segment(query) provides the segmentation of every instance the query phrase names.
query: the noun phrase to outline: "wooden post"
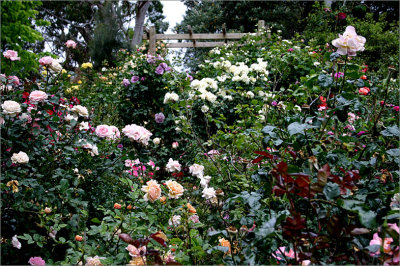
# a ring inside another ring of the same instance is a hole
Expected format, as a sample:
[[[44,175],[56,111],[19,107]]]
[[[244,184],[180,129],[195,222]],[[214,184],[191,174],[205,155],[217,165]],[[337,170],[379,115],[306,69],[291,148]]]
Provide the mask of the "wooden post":
[[[149,54],[154,55],[155,55],[156,51],[156,30],[154,26],[151,26],[149,32]]]
[[[227,43],[226,34],[226,26],[225,22],[222,26],[222,30],[224,38],[225,38],[224,41],[226,43]]]
[[[196,40],[192,39],[193,35],[192,29],[190,25],[187,26],[190,38],[190,40],[192,40],[194,48],[196,45]]]
[[[262,31],[266,30],[265,29],[265,21],[263,20],[259,20],[258,23],[258,28],[257,35],[260,35]]]

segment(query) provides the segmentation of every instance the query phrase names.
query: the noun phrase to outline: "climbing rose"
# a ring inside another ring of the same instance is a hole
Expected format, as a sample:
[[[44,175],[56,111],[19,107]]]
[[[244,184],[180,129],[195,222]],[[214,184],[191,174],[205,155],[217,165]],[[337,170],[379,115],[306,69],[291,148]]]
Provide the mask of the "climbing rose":
[[[11,159],[13,163],[25,164],[29,162],[29,158],[27,154],[24,152],[20,151],[19,153],[14,153],[12,157],[11,158]]]
[[[180,171],[181,170],[181,166],[179,162],[177,161],[172,160],[172,158],[170,158],[166,166],[166,169],[170,172]]]
[[[110,127],[107,125],[99,125],[98,127],[97,125],[95,132],[97,136],[101,138],[105,138],[110,137],[112,133]]]

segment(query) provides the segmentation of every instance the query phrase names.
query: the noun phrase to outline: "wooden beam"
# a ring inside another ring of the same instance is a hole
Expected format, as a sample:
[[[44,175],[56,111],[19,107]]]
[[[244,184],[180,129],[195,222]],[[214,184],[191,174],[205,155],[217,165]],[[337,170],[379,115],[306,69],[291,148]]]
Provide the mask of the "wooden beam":
[[[188,42],[184,43],[167,43],[166,46],[168,48],[199,48],[214,47],[221,46],[225,45],[225,42],[199,42],[195,43],[191,42]]]
[[[248,35],[255,35],[252,33],[226,33],[225,35],[222,33],[211,34],[205,33],[199,33],[197,34],[193,33],[192,35],[188,34],[157,34],[155,35],[157,40],[194,40],[192,39],[199,40],[224,40],[226,39],[231,40],[236,39],[240,39]],[[146,39],[148,38],[143,38]]]

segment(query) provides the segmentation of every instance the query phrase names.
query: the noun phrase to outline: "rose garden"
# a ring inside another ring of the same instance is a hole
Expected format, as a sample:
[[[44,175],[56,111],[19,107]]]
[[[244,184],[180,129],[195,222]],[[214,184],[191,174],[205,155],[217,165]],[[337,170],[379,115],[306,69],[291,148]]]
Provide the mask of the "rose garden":
[[[158,41],[156,55],[149,54],[146,41],[134,49],[118,49],[114,66],[105,65],[98,68],[89,60],[67,71],[61,59],[51,54],[33,54],[12,43],[2,46],[1,95],[1,215],[2,225],[1,264],[51,265],[56,264],[103,265],[191,264],[200,265],[229,264],[237,265],[280,264],[310,265],[317,264],[373,264],[398,265],[400,261],[399,232],[400,204],[399,183],[399,90],[398,51],[393,51],[395,61],[385,57],[382,65],[368,59],[369,40],[373,38],[366,24],[355,21],[338,26],[333,38],[325,39],[322,44],[305,40],[301,34],[287,40],[273,27],[257,35],[250,35],[237,42],[210,49],[196,71],[182,70],[163,43]],[[72,53],[80,47],[77,41],[69,40],[63,44]],[[24,59],[37,66],[35,70],[27,70]],[[320,8],[319,15],[328,12]]]

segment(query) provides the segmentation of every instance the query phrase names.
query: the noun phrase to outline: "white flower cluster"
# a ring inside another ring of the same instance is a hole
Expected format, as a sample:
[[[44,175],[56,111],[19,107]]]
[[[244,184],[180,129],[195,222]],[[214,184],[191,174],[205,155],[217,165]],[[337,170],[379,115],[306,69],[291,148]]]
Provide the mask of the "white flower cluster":
[[[174,93],[166,93],[165,97],[164,98],[164,104],[173,102],[177,102],[179,99],[179,95],[173,92]]]
[[[214,188],[208,186],[211,179],[211,176],[204,176],[204,165],[194,164],[193,165],[189,167],[189,172],[194,176],[195,176],[200,179],[200,185],[203,187],[202,196],[203,197],[208,200],[212,199],[212,198],[216,197],[216,192]]]
[[[196,90],[200,93],[199,97],[203,100],[207,100],[211,103],[215,103],[217,99],[217,94],[216,96],[213,92],[206,90],[209,89],[215,92],[218,88],[217,81],[213,79],[209,78],[204,78],[201,80],[193,80],[190,85],[192,89]],[[192,91],[189,95],[190,98],[196,98],[196,96],[195,91]]]

